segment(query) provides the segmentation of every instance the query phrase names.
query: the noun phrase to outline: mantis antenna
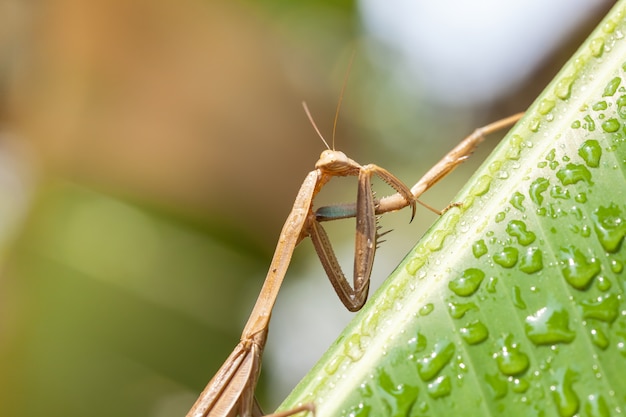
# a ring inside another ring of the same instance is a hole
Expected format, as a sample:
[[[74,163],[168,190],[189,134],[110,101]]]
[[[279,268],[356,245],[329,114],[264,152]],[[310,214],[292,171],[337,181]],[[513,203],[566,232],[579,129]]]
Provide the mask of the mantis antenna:
[[[335,140],[336,128],[338,121],[338,117],[342,102],[354,59],[355,54],[354,50],[351,55],[347,70],[343,82],[336,110],[333,124],[332,137],[332,149],[324,138],[316,124],[305,102],[303,100],[302,104],[306,114],[310,122],[319,136],[326,146],[328,150],[335,150],[335,145],[334,147]]]
[[[326,146],[328,150],[332,150],[331,149],[327,142],[324,138],[316,124],[308,108],[307,104],[303,100],[302,104],[305,112],[310,122],[314,128],[318,135]]]
[[[344,77],[343,84],[340,93],[333,124],[332,137],[333,149],[334,151],[335,136],[338,119],[339,112],[342,102],[347,84],[350,74],[355,55],[355,51],[353,51],[351,55],[350,59],[346,73]]]

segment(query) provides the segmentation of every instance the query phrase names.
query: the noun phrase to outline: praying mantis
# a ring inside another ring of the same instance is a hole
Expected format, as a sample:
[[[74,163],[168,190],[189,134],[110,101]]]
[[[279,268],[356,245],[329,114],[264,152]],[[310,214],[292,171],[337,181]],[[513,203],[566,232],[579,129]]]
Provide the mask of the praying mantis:
[[[304,239],[309,236],[328,276],[341,301],[351,311],[358,311],[367,299],[370,275],[376,248],[377,231],[376,216],[385,213],[411,206],[413,219],[418,199],[422,194],[469,157],[476,148],[489,134],[512,125],[521,118],[522,112],[475,130],[440,160],[410,189],[385,169],[372,164],[361,166],[341,152],[330,148],[315,124],[305,104],[305,110],[315,129],[328,148],[323,151],[313,170],[305,178],[298,193],[291,211],[284,224],[265,281],[237,346],[208,384],[188,413],[186,417],[224,417],[237,416],[246,417],[263,415],[254,396],[254,392],[260,371],[262,354],[266,342],[272,310],[295,248]],[[321,222],[340,219],[356,216],[356,237],[353,284],[352,287],[343,274]],[[357,203],[323,207],[313,212],[313,200],[325,184],[334,176],[358,176]],[[376,201],[373,196],[370,181],[373,175],[378,176],[396,190],[395,194]],[[271,415],[275,417],[285,417],[301,412],[314,412],[314,404],[305,404],[293,409]]]

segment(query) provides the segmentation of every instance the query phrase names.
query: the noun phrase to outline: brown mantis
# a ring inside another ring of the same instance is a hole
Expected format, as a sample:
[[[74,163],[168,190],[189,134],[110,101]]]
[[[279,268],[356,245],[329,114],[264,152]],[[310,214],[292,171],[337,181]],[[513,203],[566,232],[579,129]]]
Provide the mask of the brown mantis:
[[[486,135],[512,125],[522,117],[520,113],[478,129],[466,138],[433,167],[410,189],[389,172],[375,165],[361,166],[341,152],[328,149],[323,152],[314,169],[306,176],[283,228],[263,286],[237,346],[203,391],[186,417],[261,416],[262,412],[253,395],[260,371],[262,353],[266,342],[271,313],[294,250],[298,243],[308,236],[312,239],[316,251],[340,299],[349,310],[354,311],[360,309],[366,300],[369,287],[369,278],[376,248],[376,215],[401,209],[410,204],[414,216],[417,198],[470,156]],[[353,287],[349,284],[342,273],[327,236],[320,222],[356,216],[357,223],[354,276]],[[323,207],[314,212],[312,206],[314,197],[333,176],[347,176],[358,175],[357,203]],[[390,184],[398,193],[375,202],[372,194],[370,179],[374,174]],[[306,404],[294,409],[272,415],[280,417],[314,409],[312,404]],[[314,129],[322,136],[313,122]],[[305,106],[308,117],[313,120]]]

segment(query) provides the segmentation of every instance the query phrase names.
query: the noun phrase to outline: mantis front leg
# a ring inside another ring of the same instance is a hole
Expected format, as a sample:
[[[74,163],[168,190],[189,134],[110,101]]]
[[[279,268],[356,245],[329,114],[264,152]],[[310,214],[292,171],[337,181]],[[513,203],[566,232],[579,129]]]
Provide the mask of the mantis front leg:
[[[518,113],[508,117],[489,124],[476,130],[464,139],[454,148],[445,155],[440,161],[427,171],[411,189],[412,199],[416,202],[437,213],[442,213],[419,201],[419,197],[463,162],[467,160],[474,151],[484,140],[486,136],[502,129],[510,127],[520,120],[524,113]],[[358,217],[357,203],[347,204],[321,207],[316,212],[316,220],[321,222],[353,217]],[[405,195],[398,193],[390,196],[381,198],[377,203],[375,209],[375,214],[378,215],[402,209],[408,205]]]
[[[339,298],[347,309],[354,312],[361,309],[368,298],[370,278],[376,250],[377,228],[375,210],[375,203],[371,186],[371,175],[377,175],[397,191],[405,200],[406,204],[412,207],[412,219],[415,213],[415,203],[409,189],[399,180],[386,170],[373,164],[369,164],[358,169],[358,184],[356,210],[356,226],[353,277],[353,285],[348,282],[336,257],[329,239],[324,229],[314,216],[309,221],[309,235],[324,269]]]

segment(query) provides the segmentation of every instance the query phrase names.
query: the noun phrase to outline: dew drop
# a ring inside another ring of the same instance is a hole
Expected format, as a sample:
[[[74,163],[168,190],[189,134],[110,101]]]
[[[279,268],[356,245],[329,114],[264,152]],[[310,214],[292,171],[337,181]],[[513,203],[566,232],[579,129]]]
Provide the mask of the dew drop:
[[[417,353],[421,352],[426,348],[427,344],[427,339],[422,333],[418,332],[417,332],[416,336],[408,340],[408,347],[411,352]]]
[[[595,123],[591,116],[590,115],[586,115],[584,118],[585,122],[584,127],[590,132],[596,131],[595,130]]]
[[[566,309],[549,306],[550,307],[543,307],[532,315],[527,316],[525,322],[525,331],[528,338],[534,345],[550,345],[558,343],[569,343],[575,339],[575,333],[569,329],[569,315]]]
[[[626,118],[626,95],[621,95],[616,102],[617,106],[617,111],[618,115],[622,118]]]
[[[327,374],[332,375],[336,373],[339,368],[340,364],[342,363],[345,358],[345,356],[341,355],[337,355],[339,356],[336,356],[330,361],[325,365],[324,369]]]
[[[587,199],[587,197],[586,193],[582,192],[575,196],[575,201],[582,204],[586,203]]]
[[[359,334],[354,334],[344,340],[344,353],[348,358],[354,362],[358,361],[362,357],[364,353],[361,344],[361,338]]]
[[[512,335],[507,335],[499,341],[501,348],[494,356],[499,370],[505,375],[510,376],[516,376],[526,371],[529,366],[529,358],[525,353],[521,352],[518,344],[512,342]]]
[[[530,132],[537,132],[541,126],[541,119],[540,121],[538,117],[533,117],[528,124],[528,128],[532,131]]]
[[[445,239],[449,233],[447,230],[434,230],[426,239],[425,245],[429,250],[434,252],[440,250],[442,247]]]
[[[453,291],[456,295],[464,297],[470,296],[476,292],[485,276],[485,274],[482,270],[474,268],[470,268],[465,270],[461,276],[449,282],[448,285],[449,289]]]
[[[382,311],[391,309],[397,302],[398,285],[392,284],[387,288],[387,290],[385,293],[379,300],[378,308]]]
[[[452,387],[450,377],[446,376],[438,376],[434,381],[430,382],[427,386],[427,391],[430,397],[435,398],[439,398],[447,396],[451,393]],[[393,415],[398,415],[397,413]]]
[[[517,393],[523,393],[527,391],[530,386],[530,384],[525,379],[515,378],[513,382],[513,386],[512,390]]]
[[[570,213],[575,217],[575,219],[579,221],[584,219],[584,215],[580,207],[576,206],[574,206],[570,209]],[[575,225],[570,225],[573,226]]]
[[[488,249],[483,239],[481,239],[477,241],[472,245],[472,252],[475,258],[479,258],[484,255],[488,252]]]
[[[487,175],[483,175],[477,179],[470,191],[470,193],[476,196],[482,196],[488,192],[492,181],[492,177]]]
[[[583,226],[581,229],[581,236],[585,237],[589,237],[591,234],[591,230],[589,226],[587,225],[583,225]]]
[[[571,417],[576,414],[580,406],[580,401],[572,386],[577,379],[576,373],[568,368],[557,370],[555,375],[557,379],[556,384],[551,387],[553,398],[556,404],[560,417]]]
[[[457,319],[462,318],[467,312],[471,310],[478,311],[479,309],[477,305],[473,302],[465,303],[458,303],[452,302],[448,304],[448,309],[449,313],[452,318]]]
[[[539,105],[538,110],[540,114],[545,115],[549,113],[554,107],[555,105],[555,101],[553,100],[548,99],[544,99],[540,101]]]
[[[380,315],[378,311],[374,310],[368,312],[363,319],[361,327],[361,333],[368,336],[375,333],[380,321]]]
[[[549,185],[549,181],[546,178],[540,177],[531,183],[529,190],[529,194],[531,199],[537,206],[541,206],[544,199],[542,193],[546,191]]]
[[[431,303],[427,303],[419,309],[419,314],[422,316],[426,316],[431,313],[434,309],[434,305]]]
[[[582,309],[582,314],[585,319],[596,319],[607,323],[611,323],[618,317],[619,313],[620,302],[616,294],[610,294],[593,300],[584,300],[579,303]]]
[[[621,273],[623,270],[623,264],[621,261],[617,260],[613,259],[615,260],[611,260],[610,264],[612,272],[616,274]]]
[[[514,160],[518,160],[520,157],[522,148],[523,138],[518,135],[513,135],[509,141],[509,146],[506,151],[505,156],[507,159]]]
[[[571,89],[574,79],[575,78],[571,77],[564,77],[560,79],[556,86],[554,91],[556,96],[561,100],[565,100],[569,99],[571,93]]]
[[[489,172],[492,174],[497,174],[500,170],[502,166],[502,161],[493,161],[489,166]]]
[[[376,380],[376,387],[381,389],[386,393],[385,398],[387,399],[386,404],[388,408],[389,415],[408,415],[410,410],[413,406],[419,392],[419,388],[415,386],[400,383],[400,384],[394,382],[389,373],[383,370],[378,373]]]
[[[453,356],[455,351],[454,344],[446,340],[443,340],[436,343],[431,353],[417,361],[417,370],[420,377],[425,382],[430,381],[435,378],[444,367],[449,363]]]
[[[601,349],[604,350],[609,346],[609,340],[605,332],[598,326],[595,326],[589,329],[592,343]]]
[[[617,90],[621,82],[621,78],[619,77],[614,77],[606,86],[602,96],[604,97],[613,96]]]
[[[509,235],[516,238],[518,243],[524,246],[528,245],[535,241],[536,235],[532,231],[528,231],[526,225],[523,221],[517,220],[512,220],[507,224],[506,231]]]
[[[597,277],[596,281],[596,285],[599,290],[603,292],[607,291],[611,288],[612,284],[610,280],[605,277],[601,275]]]
[[[611,19],[608,19],[604,24],[602,27],[603,32],[609,34],[613,33],[615,30],[617,25],[615,21]],[[619,36],[618,39],[621,39]]]
[[[516,285],[512,287],[512,301],[513,305],[519,309],[526,309],[526,304],[523,299],[521,295],[521,290],[519,286]]]
[[[420,269],[425,265],[427,261],[427,257],[417,255],[419,256],[416,256],[407,263],[406,267],[405,267],[408,274],[412,276],[415,276]]]
[[[495,293],[497,288],[497,278],[495,277],[490,277],[486,285],[486,290],[490,293]]]
[[[616,204],[612,203],[609,207],[600,206],[598,209],[594,210],[591,216],[596,234],[600,243],[605,250],[610,253],[614,253],[618,251],[626,233],[626,220],[621,210]]]
[[[604,51],[604,39],[602,38],[594,38],[589,44],[589,45],[592,55],[597,58],[601,57]]]
[[[523,272],[528,274],[532,274],[537,272],[543,269],[543,253],[539,248],[535,247],[531,247],[526,249],[526,251],[521,254],[520,261],[519,269]]]
[[[580,181],[584,181],[588,183],[588,184],[592,184],[591,179],[591,173],[584,165],[580,164],[568,163],[565,167],[561,168],[556,174],[557,178],[561,181],[562,185],[568,185],[575,184]]]
[[[372,408],[371,405],[362,403],[355,405],[344,411],[342,415],[346,417],[367,417],[371,415]]]
[[[550,196],[556,199],[561,199],[565,200],[570,199],[570,197],[569,190],[560,186],[556,185],[550,188]]]
[[[481,321],[477,320],[470,323],[464,327],[460,329],[460,333],[463,338],[469,345],[473,345],[478,344],[486,340],[489,334],[487,327],[481,322]]]
[[[515,192],[511,198],[510,201],[511,205],[520,211],[524,213],[525,209],[523,205],[523,201],[525,198],[525,196],[519,192]]]
[[[504,247],[499,253],[494,254],[492,258],[495,263],[505,268],[512,268],[517,262],[519,253],[517,249],[513,247]]]
[[[595,111],[601,111],[606,110],[608,106],[606,101],[602,100],[603,101],[595,102],[597,103],[593,104],[592,109]]]
[[[590,284],[593,278],[599,274],[601,269],[600,262],[594,257],[587,259],[580,250],[573,246],[559,248],[559,258],[561,262],[561,272],[568,283],[573,287],[580,290],[586,289]]]
[[[612,118],[605,121],[601,124],[603,130],[608,133],[613,133],[619,130],[620,126],[621,126],[619,121],[614,118]]]

